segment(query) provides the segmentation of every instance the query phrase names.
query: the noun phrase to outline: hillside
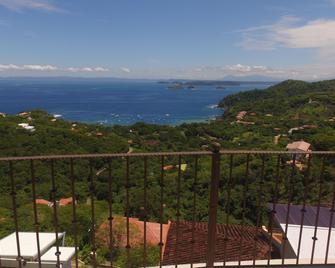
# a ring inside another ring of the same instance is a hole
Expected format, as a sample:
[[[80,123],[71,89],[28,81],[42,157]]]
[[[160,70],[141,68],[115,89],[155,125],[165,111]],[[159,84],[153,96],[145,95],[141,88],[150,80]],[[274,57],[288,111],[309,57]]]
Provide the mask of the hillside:
[[[67,121],[60,118],[56,118],[42,111],[33,111],[28,114],[0,117],[0,155],[5,156],[88,153],[98,153],[138,151],[169,151],[206,149],[213,141],[221,143],[224,148],[259,149],[284,149],[289,140],[304,139],[313,144],[313,149],[322,150],[335,148],[334,139],[335,95],[335,80],[310,83],[299,81],[288,80],[264,90],[256,90],[240,93],[225,97],[219,105],[225,109],[224,115],[216,120],[206,123],[183,124],[177,127],[154,125],[140,123],[130,126],[114,126],[108,127]],[[241,111],[247,112],[241,124],[236,124],[236,115]],[[18,125],[24,123],[36,127],[34,132],[28,131]],[[280,134],[285,135],[279,144],[273,144],[273,137]],[[313,128],[289,132],[293,128],[298,128],[307,125],[318,126]],[[243,125],[243,121],[253,123]]]
[[[68,121],[41,111],[26,112],[16,115],[0,115],[0,156],[7,156],[127,152],[179,151],[209,150],[212,142],[219,142],[224,149],[285,150],[287,143],[302,139],[310,143],[313,150],[335,150],[335,81],[326,81],[315,83],[308,83],[300,81],[286,81],[265,90],[255,90],[226,97],[219,103],[226,110],[222,117],[208,123],[183,124],[177,127],[154,125],[140,123],[130,126],[113,126],[109,127]],[[74,174],[78,216],[80,220],[79,241],[80,259],[89,263],[90,235],[87,231],[91,226],[90,209],[91,189],[88,184],[93,176],[94,184],[95,212],[97,227],[108,219],[109,179],[107,170],[108,164],[106,159],[92,160],[74,160]],[[181,194],[180,220],[193,220],[192,211],[194,194],[198,197],[195,221],[208,221],[208,200],[211,166],[211,157],[200,157],[197,166],[192,157],[182,157],[181,161],[187,168],[182,172],[180,190]],[[34,229],[32,210],[31,162],[14,162],[18,217],[21,230],[30,231]],[[144,199],[143,194],[143,158],[130,159],[129,216],[143,218]],[[0,163],[0,238],[12,232],[14,227],[11,216],[12,206],[10,176],[7,163]],[[259,187],[263,172],[261,167],[263,159],[256,155],[251,157],[250,164],[251,169],[248,179],[248,200],[245,212],[245,223],[253,225],[258,221],[255,212],[258,205]],[[148,220],[154,222],[160,221],[160,192],[162,186],[159,182],[161,171],[160,158],[150,158],[148,168]],[[113,159],[112,166],[112,175],[113,215],[125,216],[126,192],[126,159]],[[230,223],[240,223],[242,213],[241,198],[245,183],[245,174],[246,160],[245,156],[235,156],[233,163],[234,188],[231,195]],[[176,180],[179,171],[174,168],[164,173],[164,221],[173,220],[176,216]],[[51,200],[51,178],[50,161],[35,161],[36,197]],[[54,163],[57,188],[56,200],[71,196],[70,161],[61,160]],[[74,245],[74,235],[72,231],[72,206],[65,206],[58,209],[61,230],[67,230],[67,245]],[[263,200],[269,200],[275,184],[274,171],[276,167],[276,158],[270,156],[265,159],[266,189]],[[228,201],[226,192],[229,175],[230,158],[222,156],[222,182],[220,186],[220,204],[223,208]],[[41,222],[41,231],[53,231],[52,211],[48,206],[38,205],[39,218]],[[299,190],[303,189],[302,182],[306,169],[297,171],[295,184],[297,189],[292,200],[293,204],[301,202],[303,196]],[[281,176],[284,183],[291,175],[291,166],[287,164],[288,157],[283,157],[281,165]],[[306,198],[310,203],[317,202],[318,182],[312,182]],[[335,173],[333,160],[329,159],[329,167],[324,177],[325,183],[331,183]],[[123,248],[116,247],[113,257],[116,262],[122,263],[126,255]],[[98,253],[99,260],[103,262],[109,259],[108,249],[101,244]],[[324,187],[322,202],[331,203],[332,187]],[[283,184],[278,195],[280,201],[287,202],[288,185]],[[164,164],[176,167],[178,163],[178,157],[166,157]],[[315,158],[312,165],[314,174],[320,170],[320,160]],[[157,263],[158,252],[156,247],[150,251],[153,258],[153,264]],[[226,215],[222,210],[217,221],[223,223]],[[197,183],[194,183],[194,170],[196,166],[198,171]],[[142,254],[142,248],[134,248],[134,254]],[[246,111],[241,118],[236,118],[241,111]],[[267,203],[263,201],[262,205],[265,212]]]
[[[250,130],[261,131],[262,135],[266,136],[271,135],[279,135],[284,136],[285,141],[302,139],[306,140],[313,144],[313,149],[322,150],[335,150],[334,130],[335,112],[335,80],[324,81],[311,83],[300,81],[288,80],[271,87],[265,90],[256,90],[240,93],[226,97],[220,102],[219,106],[225,109],[224,120],[235,120],[236,115],[241,111],[246,111],[247,113],[241,122],[252,122],[254,125],[249,126]],[[285,138],[286,135],[289,139]]]
[[[328,106],[330,110],[335,111],[335,105],[334,101],[335,91],[335,80],[324,81],[311,83],[294,80],[288,80],[272,86],[265,90],[255,90],[239,93],[225,97],[219,104],[219,106],[227,109],[230,111],[234,111],[239,108],[243,107],[246,109],[250,109],[255,112],[265,112],[282,113],[288,110],[295,109],[307,103],[310,99],[315,102],[320,102],[320,103]]]

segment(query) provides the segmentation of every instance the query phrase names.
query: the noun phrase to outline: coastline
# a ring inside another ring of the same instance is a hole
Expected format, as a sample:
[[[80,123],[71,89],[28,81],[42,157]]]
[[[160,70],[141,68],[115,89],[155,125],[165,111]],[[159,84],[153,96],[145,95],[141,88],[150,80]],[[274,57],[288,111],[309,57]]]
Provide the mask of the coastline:
[[[187,89],[173,91],[166,89],[166,84],[161,84],[156,81],[129,82],[125,81],[121,82],[115,81],[110,82],[95,80],[89,83],[81,80],[64,83],[57,83],[53,80],[42,79],[41,81],[35,82],[19,80],[0,81],[0,102],[1,112],[14,115],[24,111],[41,110],[46,111],[50,114],[62,115],[64,119],[70,121],[109,126],[119,125],[124,126],[130,126],[139,122],[162,125],[175,126],[190,123],[207,123],[223,114],[223,110],[218,107],[219,102],[226,96],[253,89],[257,85],[244,83],[240,86],[231,86],[222,91],[212,86],[197,86],[197,90]],[[262,89],[268,87],[269,83],[259,84],[257,87]]]

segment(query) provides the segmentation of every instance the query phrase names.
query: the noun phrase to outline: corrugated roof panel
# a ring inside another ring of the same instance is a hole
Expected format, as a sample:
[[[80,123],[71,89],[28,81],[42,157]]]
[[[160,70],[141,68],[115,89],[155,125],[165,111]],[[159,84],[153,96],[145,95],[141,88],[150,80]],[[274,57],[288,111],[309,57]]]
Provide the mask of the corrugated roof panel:
[[[288,220],[288,224],[300,225],[302,218],[302,211],[303,205],[290,205],[289,209],[290,211]],[[317,207],[313,206],[306,205],[305,209],[303,225],[308,226],[315,226],[317,213]],[[319,216],[317,224],[318,227],[329,227],[330,220],[332,215],[330,208],[320,207]],[[288,204],[276,204],[276,212],[275,217],[276,221],[280,224],[285,224],[288,210]],[[334,215],[334,219],[331,227],[335,227],[335,212]],[[269,209],[272,209],[273,205],[271,203],[268,205]]]

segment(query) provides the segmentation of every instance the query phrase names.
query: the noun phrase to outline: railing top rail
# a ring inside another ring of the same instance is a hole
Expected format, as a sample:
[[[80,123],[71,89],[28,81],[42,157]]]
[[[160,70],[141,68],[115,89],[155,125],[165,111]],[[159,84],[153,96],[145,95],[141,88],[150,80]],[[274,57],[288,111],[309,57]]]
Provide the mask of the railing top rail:
[[[35,160],[55,160],[78,159],[85,159],[106,158],[135,157],[150,157],[173,156],[196,156],[194,155],[202,156],[211,155],[214,153],[210,151],[182,151],[180,152],[154,152],[132,153],[127,153],[93,154],[80,154],[58,155],[49,155],[29,156],[7,157],[0,157],[0,162],[16,161]],[[307,152],[297,151],[286,151],[264,150],[221,150],[220,153],[222,155],[248,155],[246,154],[255,155],[289,155],[293,154],[304,155],[335,155],[335,151],[311,151]]]

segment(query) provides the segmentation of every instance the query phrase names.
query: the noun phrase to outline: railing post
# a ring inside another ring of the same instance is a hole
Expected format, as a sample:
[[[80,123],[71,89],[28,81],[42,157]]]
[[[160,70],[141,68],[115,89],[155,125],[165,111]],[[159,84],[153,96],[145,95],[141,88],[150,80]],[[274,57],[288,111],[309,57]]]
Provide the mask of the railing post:
[[[213,154],[212,155],[212,165],[210,191],[209,205],[209,209],[208,216],[209,214],[208,227],[208,235],[207,256],[207,268],[214,268],[215,255],[216,237],[217,213],[219,193],[220,168],[220,144],[215,143],[212,150]]]

